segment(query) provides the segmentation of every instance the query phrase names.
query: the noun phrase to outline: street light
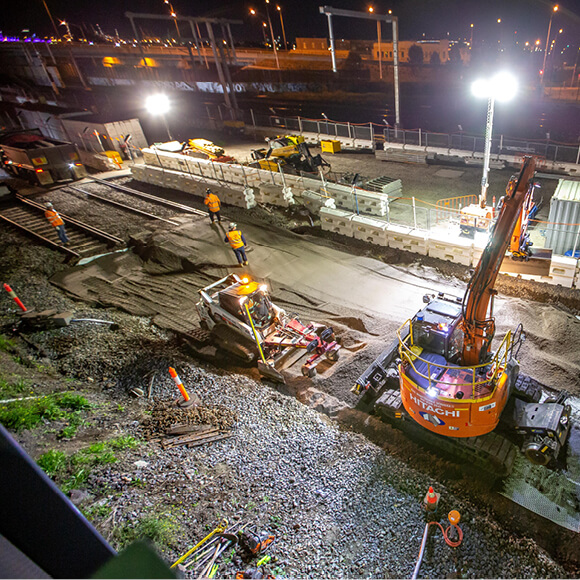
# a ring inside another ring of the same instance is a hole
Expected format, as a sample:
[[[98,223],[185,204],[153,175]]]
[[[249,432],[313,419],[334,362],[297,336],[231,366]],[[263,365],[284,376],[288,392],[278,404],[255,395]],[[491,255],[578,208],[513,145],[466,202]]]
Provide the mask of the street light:
[[[378,45],[379,67],[379,74],[381,81],[383,77],[382,72],[382,59],[381,36],[381,25],[380,20],[377,20],[377,41]],[[368,10],[370,13],[374,13],[374,6],[369,6]]]
[[[517,81],[513,76],[505,72],[500,72],[490,79],[479,79],[472,84],[472,93],[477,97],[484,98],[488,98],[488,104],[484,156],[483,173],[481,185],[480,204],[481,209],[486,207],[486,195],[489,184],[488,179],[491,149],[491,145],[493,121],[495,100],[502,101],[508,101],[514,97],[517,91]]]
[[[280,65],[279,63],[277,51],[275,38],[274,35],[273,28],[269,12],[269,4],[270,0],[265,0],[267,17],[270,29],[273,46],[277,68],[280,69]]]
[[[550,18],[548,30],[546,43],[544,56],[541,77],[541,81],[542,87],[545,83],[545,75],[546,77],[545,71],[547,54],[551,29],[552,21],[554,14],[558,11],[559,7],[558,5],[554,5],[552,11]]]
[[[165,114],[170,110],[170,102],[167,96],[163,94],[155,94],[157,95],[152,95],[147,98],[145,104],[146,108],[151,115],[160,115],[162,118],[166,128],[170,142],[174,140],[170,132]]]
[[[278,4],[276,8],[279,13],[280,20],[281,24],[284,42],[284,46],[287,51],[288,47],[286,39],[284,24],[283,19],[281,8]]]
[[[71,32],[69,24],[66,21],[62,20],[64,21],[60,21],[60,25],[65,26],[67,31],[65,38],[69,38],[67,39],[72,42],[74,40]]]
[[[174,22],[176,29],[179,40],[181,36],[177,20],[177,16],[175,11],[170,1],[168,0],[164,0],[164,3],[168,5],[170,11],[170,15],[174,18]]]
[[[272,25],[268,10],[266,7],[267,13],[267,19],[269,23],[270,30],[273,49],[276,62],[278,70],[280,68],[275,40]],[[258,15],[259,17],[263,15],[253,8],[250,8],[249,13],[254,16]],[[266,23],[264,21],[263,25],[264,29],[266,27]],[[267,5],[270,1],[266,0]],[[265,37],[265,32],[264,35]]]

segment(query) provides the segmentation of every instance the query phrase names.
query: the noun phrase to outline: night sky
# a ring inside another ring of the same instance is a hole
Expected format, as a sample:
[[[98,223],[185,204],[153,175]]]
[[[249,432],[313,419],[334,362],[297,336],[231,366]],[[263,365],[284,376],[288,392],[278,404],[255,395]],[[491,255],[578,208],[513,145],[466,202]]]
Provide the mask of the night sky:
[[[386,13],[390,8],[399,19],[400,35],[401,40],[416,40],[422,38],[470,38],[470,23],[474,24],[474,44],[483,41],[496,43],[500,37],[504,43],[516,38],[531,42],[539,39],[545,44],[548,24],[554,2],[543,0],[382,0],[371,2],[352,0],[328,0],[328,6],[365,11],[372,3],[377,13]],[[168,14],[168,6],[161,0],[45,0],[55,20],[64,19],[71,23],[73,34],[79,33],[75,25],[100,25],[104,33],[114,35],[117,28],[121,36],[131,37],[129,21],[124,15],[125,11]],[[261,40],[262,34],[259,23],[248,15],[250,6],[264,11],[264,0],[249,1],[215,0],[210,1],[171,0],[177,14],[244,20],[244,24],[233,28],[235,40]],[[25,28],[40,36],[50,35],[53,30],[42,0],[26,0],[22,2],[4,2],[0,18],[0,30],[5,35],[17,35]],[[326,17],[319,13],[320,0],[280,0],[288,41],[298,36],[313,36],[324,37],[328,35]],[[562,41],[577,46],[580,41],[580,0],[564,0],[553,20],[552,33],[562,28]],[[334,17],[335,34],[337,38],[376,39],[376,26],[374,22]],[[149,22],[140,23],[146,31],[161,34],[172,25]],[[281,30],[275,0],[271,0],[271,14],[276,36]],[[64,35],[64,26],[59,28]]]

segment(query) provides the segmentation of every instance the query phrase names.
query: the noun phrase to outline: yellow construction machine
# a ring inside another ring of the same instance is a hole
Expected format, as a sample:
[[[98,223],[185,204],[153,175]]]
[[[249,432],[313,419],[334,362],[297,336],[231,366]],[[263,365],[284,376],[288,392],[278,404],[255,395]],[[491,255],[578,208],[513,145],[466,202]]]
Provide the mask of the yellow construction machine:
[[[320,155],[313,156],[310,151],[308,146],[305,142],[304,137],[300,135],[288,135],[284,136],[279,136],[274,139],[267,139],[268,147],[252,151],[252,157],[255,161],[252,166],[273,171],[278,171],[280,166],[285,171],[297,173],[304,172],[317,172],[319,168],[330,168],[330,164],[323,159]]]

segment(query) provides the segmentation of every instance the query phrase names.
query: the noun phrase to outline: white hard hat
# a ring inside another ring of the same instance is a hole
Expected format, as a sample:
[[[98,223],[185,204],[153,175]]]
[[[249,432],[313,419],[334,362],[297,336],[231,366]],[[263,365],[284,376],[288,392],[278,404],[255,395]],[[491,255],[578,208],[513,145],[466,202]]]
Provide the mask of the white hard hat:
[[[229,230],[231,231],[236,229],[237,228],[237,224],[233,222],[232,221],[229,225]]]
[[[48,202],[44,205],[48,208],[53,207],[53,204],[49,202]]]

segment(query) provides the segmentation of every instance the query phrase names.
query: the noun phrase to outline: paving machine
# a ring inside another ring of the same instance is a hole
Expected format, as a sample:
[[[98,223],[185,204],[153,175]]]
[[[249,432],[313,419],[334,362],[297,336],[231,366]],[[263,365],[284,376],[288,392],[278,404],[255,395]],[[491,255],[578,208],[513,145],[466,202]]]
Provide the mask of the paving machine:
[[[217,346],[248,361],[257,360],[259,372],[264,376],[285,383],[282,371],[301,361],[301,373],[312,378],[316,373],[316,366],[323,360],[338,361],[340,346],[336,340],[332,328],[314,323],[304,325],[295,317],[288,316],[284,310],[276,306],[271,300],[266,286],[248,278],[232,274],[199,291],[201,300],[196,304],[202,328],[210,332],[211,339]]]
[[[300,135],[287,135],[268,140],[268,148],[264,148],[252,151],[252,157],[255,161],[253,165],[262,169],[268,169],[274,171],[278,171],[280,165],[284,171],[294,171],[295,173],[306,172],[318,172],[320,168],[330,168],[330,164],[323,159],[320,154],[313,156],[304,140],[304,137]]]
[[[507,250],[517,251],[519,256],[530,256],[530,246],[521,213],[530,205],[534,187],[535,159],[526,156],[518,176],[510,179],[487,245],[473,274],[463,298],[441,294],[424,296],[425,307],[398,329],[396,341],[360,376],[352,390],[363,397],[360,406],[373,409],[388,419],[403,419],[411,431],[438,448],[493,469],[503,475],[509,473],[518,450],[514,443],[518,441],[525,456],[534,464],[554,465],[569,435],[571,407],[566,404],[567,392],[549,398],[538,382],[519,374],[518,353],[525,338],[521,325],[506,334],[496,350],[491,350],[496,328],[493,315],[494,285]]]

